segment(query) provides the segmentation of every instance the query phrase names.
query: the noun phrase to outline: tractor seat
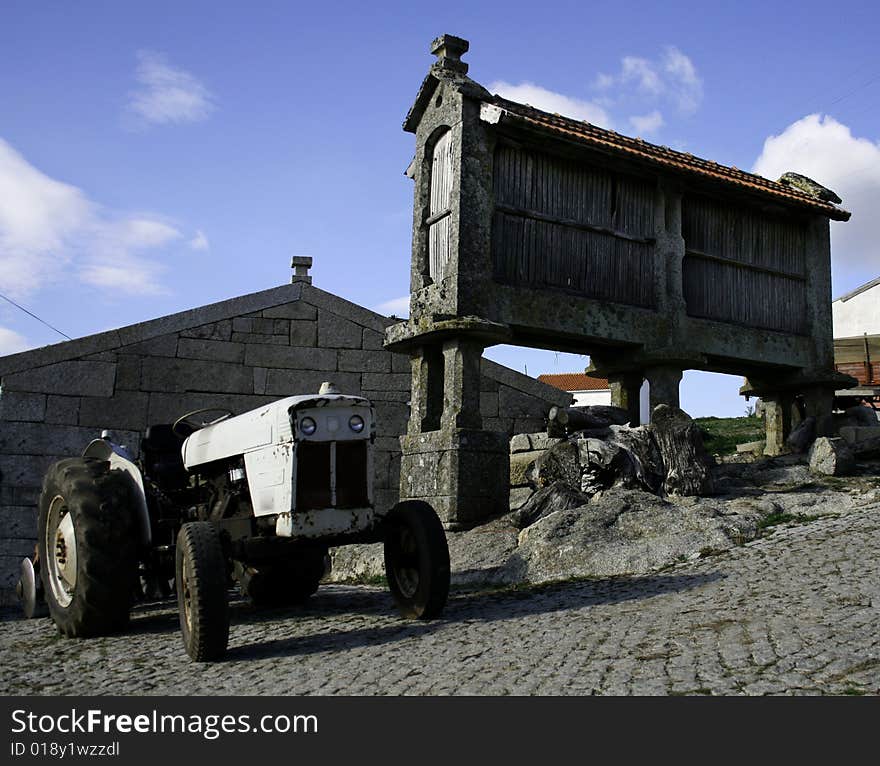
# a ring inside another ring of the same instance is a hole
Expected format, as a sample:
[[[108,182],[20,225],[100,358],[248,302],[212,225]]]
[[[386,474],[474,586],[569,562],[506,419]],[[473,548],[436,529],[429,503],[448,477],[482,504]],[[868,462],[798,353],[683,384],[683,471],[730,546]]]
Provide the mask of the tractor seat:
[[[183,463],[181,448],[183,440],[173,433],[171,424],[161,424],[148,427],[142,440],[141,444],[145,474],[162,486],[171,489],[180,489],[186,487],[189,481],[189,475]]]

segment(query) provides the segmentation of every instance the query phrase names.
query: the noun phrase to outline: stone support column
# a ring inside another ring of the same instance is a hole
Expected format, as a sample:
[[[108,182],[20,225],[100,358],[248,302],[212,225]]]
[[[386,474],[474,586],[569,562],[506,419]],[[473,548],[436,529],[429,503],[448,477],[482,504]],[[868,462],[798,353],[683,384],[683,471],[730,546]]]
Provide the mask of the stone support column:
[[[635,426],[640,425],[640,395],[643,378],[642,373],[625,373],[609,376],[609,381],[612,405],[627,410],[630,417],[630,425]]]
[[[478,343],[462,338],[454,338],[443,342],[443,365],[444,369],[443,390],[443,410],[441,420],[441,429],[479,429],[483,426],[480,411],[480,395],[481,381],[480,377],[482,346]]]
[[[766,439],[764,454],[768,456],[777,456],[787,452],[786,442],[792,430],[792,413],[794,401],[794,396],[790,394],[763,395],[761,399],[764,416]]]
[[[679,387],[682,376],[682,369],[669,365],[663,365],[649,368],[645,373],[650,387],[650,407],[652,419],[654,408],[660,404],[665,404],[676,407],[680,407]]]
[[[814,417],[816,421],[816,437],[832,435],[833,427],[832,413],[834,396],[834,388],[823,386],[809,387],[803,391],[806,413],[806,417]]]
[[[408,424],[408,434],[415,434],[439,430],[443,400],[443,380],[444,374],[442,353],[438,345],[419,347],[415,353],[411,355],[411,365],[412,375],[410,409],[411,415]]]

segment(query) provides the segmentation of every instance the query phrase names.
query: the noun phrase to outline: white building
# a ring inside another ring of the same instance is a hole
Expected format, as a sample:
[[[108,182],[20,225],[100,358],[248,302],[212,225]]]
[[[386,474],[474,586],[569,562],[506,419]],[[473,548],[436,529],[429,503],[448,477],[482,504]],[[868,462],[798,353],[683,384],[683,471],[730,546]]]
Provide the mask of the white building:
[[[589,376],[583,373],[560,373],[558,374],[543,374],[538,376],[539,381],[572,394],[574,398],[572,406],[611,405],[611,395],[609,383],[606,379]],[[640,393],[640,422],[644,424],[650,422],[649,387],[648,381],[644,381]]]
[[[572,394],[574,398],[572,406],[611,405],[611,396],[609,382],[605,379],[590,377],[583,373],[562,373],[558,374],[543,374],[538,376],[539,381]]]
[[[879,276],[832,302],[833,324],[833,334],[835,339],[867,336],[880,335],[880,277]]]

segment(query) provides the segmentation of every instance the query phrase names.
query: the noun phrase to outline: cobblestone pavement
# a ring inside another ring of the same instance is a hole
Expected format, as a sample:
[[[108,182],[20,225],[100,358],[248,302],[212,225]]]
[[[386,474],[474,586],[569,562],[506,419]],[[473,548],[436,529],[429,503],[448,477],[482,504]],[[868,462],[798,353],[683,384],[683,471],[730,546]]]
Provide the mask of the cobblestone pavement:
[[[138,607],[128,634],[91,640],[59,639],[49,619],[26,621],[7,611],[0,625],[0,691],[4,694],[465,694],[488,695],[515,694],[880,694],[880,504],[829,517],[777,527],[768,535],[732,551],[690,562],[651,576],[575,582],[519,591],[453,594],[443,620],[426,624],[400,620],[385,589],[362,586],[326,586],[302,608],[259,612],[240,600],[235,602],[228,660],[217,664],[193,664],[184,656],[174,603]]]

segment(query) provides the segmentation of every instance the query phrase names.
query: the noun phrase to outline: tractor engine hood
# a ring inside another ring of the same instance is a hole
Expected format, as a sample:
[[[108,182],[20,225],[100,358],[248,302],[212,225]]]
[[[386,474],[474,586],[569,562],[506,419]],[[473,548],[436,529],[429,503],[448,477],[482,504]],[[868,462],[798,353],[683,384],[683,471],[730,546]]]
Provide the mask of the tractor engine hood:
[[[338,394],[291,396],[239,415],[205,426],[187,437],[182,446],[182,456],[185,467],[189,470],[202,465],[243,455],[250,452],[274,445],[292,442],[294,438],[292,426],[292,415],[296,410],[328,407],[333,408],[349,408],[370,414],[372,408],[369,400],[362,397]]]

